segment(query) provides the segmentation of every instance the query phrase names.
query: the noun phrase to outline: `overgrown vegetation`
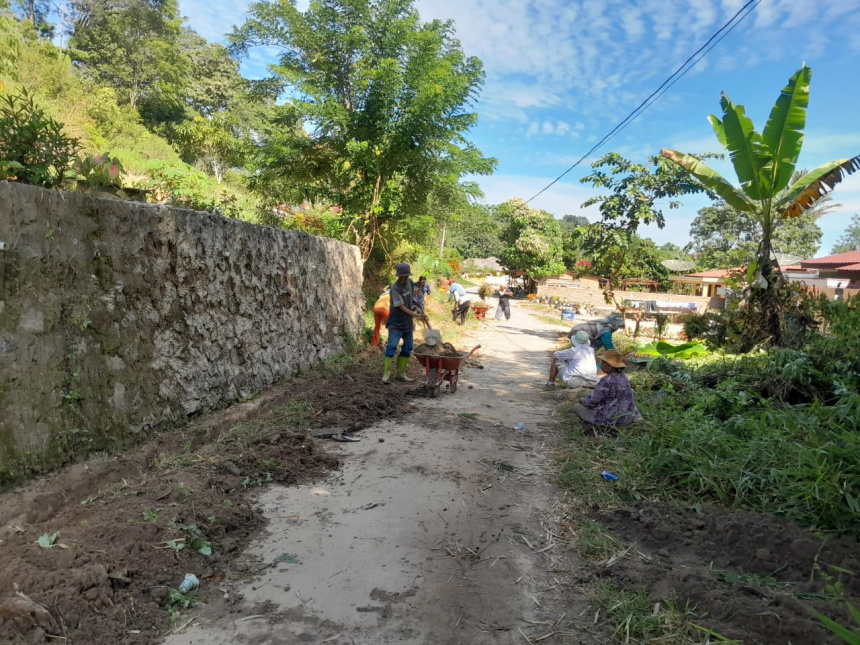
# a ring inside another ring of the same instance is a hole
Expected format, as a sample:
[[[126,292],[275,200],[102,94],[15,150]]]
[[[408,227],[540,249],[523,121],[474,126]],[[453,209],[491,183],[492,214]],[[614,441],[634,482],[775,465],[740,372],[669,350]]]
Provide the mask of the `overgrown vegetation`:
[[[601,465],[608,459],[621,477],[617,491],[633,500],[656,496],[691,505],[709,502],[732,508],[746,508],[782,515],[819,531],[860,532],[860,337],[860,302],[857,298],[842,303],[819,301],[824,333],[810,334],[797,348],[773,348],[737,355],[720,351],[679,362],[668,355],[654,359],[647,371],[631,373],[631,379],[645,423],[618,431],[618,437],[595,439],[591,449]],[[584,464],[572,459],[562,477],[569,486],[595,475],[579,470]],[[615,448],[622,448],[624,452],[613,454]]]

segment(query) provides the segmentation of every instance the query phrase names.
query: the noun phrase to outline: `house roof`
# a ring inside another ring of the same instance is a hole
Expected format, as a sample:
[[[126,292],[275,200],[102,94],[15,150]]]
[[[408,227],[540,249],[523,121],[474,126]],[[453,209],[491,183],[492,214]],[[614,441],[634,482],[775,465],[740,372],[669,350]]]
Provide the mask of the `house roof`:
[[[837,270],[839,272],[860,272],[860,262],[844,266],[840,266]]]
[[[743,268],[733,268],[731,269],[722,269],[712,270],[689,274],[685,277],[708,278],[724,278],[729,276],[733,272],[743,271]]]
[[[825,268],[843,267],[843,265],[855,265],[860,263],[860,250],[847,252],[819,258],[805,260],[800,263],[803,268],[814,268],[818,267]]]
[[[487,258],[471,258],[464,261],[463,265],[473,263],[478,267],[485,270],[497,271],[501,271],[502,267],[497,258],[491,256]]]

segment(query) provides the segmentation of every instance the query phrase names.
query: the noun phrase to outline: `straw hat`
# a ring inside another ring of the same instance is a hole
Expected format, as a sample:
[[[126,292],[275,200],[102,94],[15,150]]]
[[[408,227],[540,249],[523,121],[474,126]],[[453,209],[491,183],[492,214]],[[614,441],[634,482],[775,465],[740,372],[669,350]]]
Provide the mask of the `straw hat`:
[[[626,368],[626,364],[624,362],[622,353],[617,350],[612,349],[606,352],[601,358],[602,361],[604,361],[613,367],[620,369]]]

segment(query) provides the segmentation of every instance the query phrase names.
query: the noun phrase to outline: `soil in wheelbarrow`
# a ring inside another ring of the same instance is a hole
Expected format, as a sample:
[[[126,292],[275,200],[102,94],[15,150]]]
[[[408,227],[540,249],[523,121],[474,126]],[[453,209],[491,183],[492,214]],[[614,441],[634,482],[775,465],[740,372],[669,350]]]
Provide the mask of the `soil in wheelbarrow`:
[[[449,343],[444,343],[440,346],[429,346],[422,343],[416,347],[413,351],[414,354],[423,355],[427,355],[449,357],[460,357],[466,353],[458,350],[452,345]]]
[[[201,581],[200,589],[188,596],[188,602],[206,602],[219,595],[220,581],[241,578],[271,563],[241,553],[265,523],[255,498],[269,483],[298,484],[313,481],[339,465],[338,458],[327,452],[326,442],[309,438],[319,428],[358,431],[383,419],[405,415],[411,410],[404,387],[381,385],[381,359],[376,352],[346,364],[336,364],[281,384],[249,403],[216,413],[187,428],[157,435],[132,450],[113,455],[102,455],[0,494],[0,643],[62,643],[94,645],[120,645],[157,642],[173,626],[186,622],[185,598],[169,595],[187,573],[194,573]],[[170,621],[171,608],[184,611],[175,624]],[[416,363],[412,372],[416,378],[422,371]]]

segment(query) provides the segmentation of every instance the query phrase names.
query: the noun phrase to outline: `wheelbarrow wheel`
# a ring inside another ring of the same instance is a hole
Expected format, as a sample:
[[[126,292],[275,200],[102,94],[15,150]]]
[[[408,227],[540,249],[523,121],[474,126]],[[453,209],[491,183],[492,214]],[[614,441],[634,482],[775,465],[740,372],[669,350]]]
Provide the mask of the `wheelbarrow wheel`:
[[[441,388],[438,379],[438,368],[430,368],[427,383],[427,389],[429,398],[438,398]]]

